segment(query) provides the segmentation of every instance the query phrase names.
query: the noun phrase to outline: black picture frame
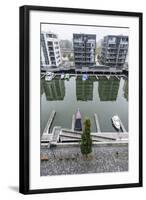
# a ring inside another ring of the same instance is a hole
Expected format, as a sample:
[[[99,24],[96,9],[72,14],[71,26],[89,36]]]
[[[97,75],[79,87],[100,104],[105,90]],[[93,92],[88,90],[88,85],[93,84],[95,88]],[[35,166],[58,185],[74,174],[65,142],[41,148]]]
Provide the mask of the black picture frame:
[[[138,187],[142,187],[143,180],[142,165],[142,146],[143,142],[142,137],[142,23],[143,17],[142,13],[134,12],[113,11],[101,10],[79,9],[71,8],[55,7],[33,6],[27,6],[29,5],[20,7],[19,18],[20,18],[19,25],[19,32],[20,36],[19,40],[20,48],[20,81],[19,85],[20,89],[20,119],[19,123],[20,127],[19,136],[20,141],[19,142],[19,152],[20,158],[19,166],[20,172],[19,177],[19,189],[20,193],[25,194],[47,193],[58,192],[76,191],[89,190],[108,189],[123,188]],[[43,189],[39,189],[31,190],[29,187],[29,176],[30,178],[29,169],[29,160],[30,158],[29,153],[30,149],[29,144],[29,129],[30,125],[29,118],[29,110],[30,106],[29,99],[29,91],[30,93],[29,84],[29,58],[30,60],[29,53],[29,44],[30,40],[29,35],[29,23],[30,11],[39,11],[50,12],[54,11],[59,12],[72,13],[97,14],[117,16],[138,17],[139,21],[139,182],[137,183],[122,184],[89,186],[73,187],[63,188]]]

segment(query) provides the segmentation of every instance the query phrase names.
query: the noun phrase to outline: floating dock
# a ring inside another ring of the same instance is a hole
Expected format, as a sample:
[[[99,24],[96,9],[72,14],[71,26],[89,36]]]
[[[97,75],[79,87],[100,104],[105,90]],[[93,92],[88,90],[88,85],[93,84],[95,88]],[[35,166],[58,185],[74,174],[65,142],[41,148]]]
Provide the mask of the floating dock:
[[[115,132],[108,133],[104,132],[102,133],[91,133],[91,137],[93,142],[104,142],[102,143],[111,142],[128,142],[128,134],[125,133],[121,134],[121,136],[119,140],[119,135]],[[65,143],[73,143],[75,144],[76,142],[80,142],[82,133],[78,131],[73,131],[69,129],[61,129],[60,136],[59,134],[59,139],[60,143],[64,144]]]
[[[56,76],[56,74],[54,74],[52,78],[52,81]]]
[[[95,76],[97,80],[99,80],[98,76],[97,75]]]
[[[57,143],[59,140],[59,136],[61,131],[61,127],[59,126],[55,126],[53,129],[52,134],[52,138],[51,143]]]
[[[100,126],[99,123],[98,116],[95,112],[94,115],[96,126],[97,132],[101,132]]]
[[[42,74],[41,75],[41,80],[44,76],[45,78],[46,73]]]
[[[50,128],[56,114],[56,112],[54,109],[51,113],[51,114],[45,128],[43,134],[45,134],[48,133],[46,134],[50,133]]]
[[[121,80],[119,79],[121,78],[116,75],[115,77],[119,80]]]
[[[75,122],[75,115],[73,113],[72,120],[72,125],[71,130],[74,130]]]

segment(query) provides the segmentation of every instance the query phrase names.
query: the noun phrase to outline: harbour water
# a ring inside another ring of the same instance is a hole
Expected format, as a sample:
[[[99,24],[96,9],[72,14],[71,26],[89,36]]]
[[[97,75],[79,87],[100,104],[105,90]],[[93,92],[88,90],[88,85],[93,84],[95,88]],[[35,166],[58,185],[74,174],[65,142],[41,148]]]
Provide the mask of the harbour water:
[[[87,116],[91,121],[91,128],[92,132],[96,132],[96,128],[94,116],[94,113],[97,113],[99,121],[101,132],[114,132],[116,131],[112,124],[111,119],[113,115],[117,114],[120,118],[123,124],[128,132],[128,82],[127,78],[120,78],[118,81],[117,77],[110,77],[109,80],[105,77],[101,77],[97,80],[96,76],[89,76],[88,80],[83,81],[81,76],[76,77],[72,75],[69,80],[61,80],[60,76],[56,76],[52,81],[46,81],[43,79],[41,79],[41,117],[40,115],[41,121],[41,126],[40,130],[42,134],[51,113],[53,109],[56,111],[56,115],[52,124],[51,129],[52,130],[54,126],[60,126],[63,128],[71,128],[72,122],[72,116],[77,110],[79,107],[82,117],[83,121]]]

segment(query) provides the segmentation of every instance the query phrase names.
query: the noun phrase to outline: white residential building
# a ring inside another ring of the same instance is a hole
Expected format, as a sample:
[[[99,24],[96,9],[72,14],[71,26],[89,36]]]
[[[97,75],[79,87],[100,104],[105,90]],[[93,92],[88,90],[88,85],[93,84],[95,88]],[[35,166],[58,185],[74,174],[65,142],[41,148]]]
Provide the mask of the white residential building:
[[[40,37],[41,45],[41,70],[48,71],[49,71],[50,67],[58,67],[61,63],[61,55],[59,41],[57,35],[53,33],[42,32]]]

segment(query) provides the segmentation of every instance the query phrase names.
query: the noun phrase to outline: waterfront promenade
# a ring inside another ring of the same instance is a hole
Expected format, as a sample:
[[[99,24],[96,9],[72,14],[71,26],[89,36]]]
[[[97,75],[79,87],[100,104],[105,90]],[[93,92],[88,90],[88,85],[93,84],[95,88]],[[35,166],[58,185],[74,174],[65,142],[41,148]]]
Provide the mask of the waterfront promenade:
[[[82,155],[80,151],[80,147],[72,147],[74,146],[67,147],[63,146],[58,148],[41,148],[41,157],[45,157],[45,161],[41,161],[41,165],[40,174],[41,176],[54,175],[76,174],[93,173],[114,172],[119,172],[128,171],[128,144],[123,144],[125,145],[118,144],[120,145],[112,146],[93,146],[92,151],[92,153],[89,159],[85,159]]]

